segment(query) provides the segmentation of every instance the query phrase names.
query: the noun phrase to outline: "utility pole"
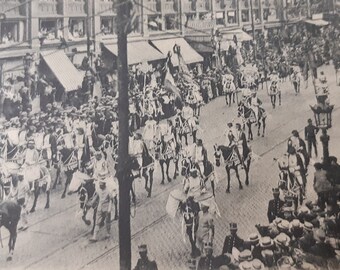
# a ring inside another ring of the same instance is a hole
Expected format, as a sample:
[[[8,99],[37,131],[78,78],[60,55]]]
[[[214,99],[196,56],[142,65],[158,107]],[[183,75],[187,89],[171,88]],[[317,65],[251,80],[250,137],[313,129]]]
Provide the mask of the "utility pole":
[[[255,29],[254,20],[253,7],[253,3],[252,1],[254,0],[248,0],[250,1],[251,15],[251,25],[252,29],[253,41],[254,46],[253,50],[254,56],[254,60],[256,63],[256,46]]]
[[[131,185],[128,150],[129,138],[129,125],[128,127],[129,115],[128,78],[127,45],[127,31],[130,15],[130,3],[125,0],[117,0],[117,23],[118,53],[117,70],[118,68],[118,89],[119,93],[118,102],[119,130],[118,161],[119,200],[119,243],[120,265],[120,270],[131,270],[131,239],[130,216],[130,193]]]
[[[87,45],[87,56],[89,60],[91,60],[90,64],[92,67],[92,59],[90,59],[91,55],[90,49],[91,49],[90,29],[91,28],[90,15],[90,1],[92,0],[86,0],[86,10],[87,8],[86,15],[87,15],[86,20],[86,27]]]

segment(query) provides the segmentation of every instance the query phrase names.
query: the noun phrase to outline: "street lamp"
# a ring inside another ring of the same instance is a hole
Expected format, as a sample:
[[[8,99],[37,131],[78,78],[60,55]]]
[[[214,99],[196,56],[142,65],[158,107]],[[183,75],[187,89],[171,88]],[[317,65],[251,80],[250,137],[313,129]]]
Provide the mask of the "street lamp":
[[[221,43],[223,38],[219,30],[216,30],[215,33],[213,29],[212,31],[212,35],[211,39],[212,45],[214,52],[213,58],[214,66],[215,67],[221,67],[221,58],[220,60],[221,52]]]
[[[327,129],[331,128],[332,126],[332,113],[334,106],[335,105],[330,105],[324,101],[322,103],[320,102],[313,106],[310,106],[314,114],[316,126],[317,128],[322,129],[322,134],[320,137],[323,147],[323,160],[324,164],[328,165],[329,163],[329,151],[328,146],[330,138],[328,134],[327,133]]]
[[[33,61],[33,58],[31,54],[30,53],[26,53],[26,54],[23,58],[24,71],[25,75],[24,73],[25,80],[24,81],[26,87],[29,87],[30,85],[30,71],[31,65]]]

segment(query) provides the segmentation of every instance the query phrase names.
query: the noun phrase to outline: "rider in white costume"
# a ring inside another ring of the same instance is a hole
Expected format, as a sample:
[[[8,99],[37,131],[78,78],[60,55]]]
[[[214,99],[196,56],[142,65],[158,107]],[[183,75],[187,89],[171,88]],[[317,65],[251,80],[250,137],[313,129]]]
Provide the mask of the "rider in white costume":
[[[77,132],[75,136],[75,146],[77,150],[78,165],[80,169],[81,167],[81,159],[83,155],[85,146],[85,138],[84,129],[79,127],[78,129],[77,127]]]
[[[206,150],[203,145],[203,143],[201,139],[198,139],[197,144],[194,144],[193,149],[193,156],[192,154],[193,162],[196,163],[198,165],[201,176],[203,176],[204,169],[204,165],[203,162],[206,157]]]
[[[201,179],[198,174],[197,169],[191,169],[190,171],[190,175],[188,178],[184,178],[183,188],[185,193],[187,194],[187,197],[192,197],[196,198],[200,196],[201,194]]]
[[[28,146],[25,152],[24,157],[24,163],[23,168],[24,166],[24,172],[25,180],[29,182],[32,182],[40,178],[39,156],[38,152],[35,148],[35,144],[33,139],[28,140]],[[34,184],[33,187],[31,188],[34,188]]]
[[[258,121],[259,117],[259,112],[260,106],[262,103],[257,97],[257,96],[256,92],[253,92],[251,97],[250,100],[250,108],[254,111],[256,119],[256,123]]]
[[[145,126],[143,132],[143,138],[149,150],[154,148],[154,142],[156,134],[157,128],[157,123],[150,115],[148,119],[145,123]]]

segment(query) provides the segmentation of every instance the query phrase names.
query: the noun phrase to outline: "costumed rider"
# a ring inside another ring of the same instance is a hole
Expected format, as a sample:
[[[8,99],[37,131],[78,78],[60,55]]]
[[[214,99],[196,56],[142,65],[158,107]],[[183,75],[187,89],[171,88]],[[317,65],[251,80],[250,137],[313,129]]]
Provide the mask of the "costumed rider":
[[[257,93],[256,92],[252,92],[252,94],[250,100],[250,107],[254,112],[256,120],[256,124],[258,122],[259,118],[259,113],[262,103],[262,101],[257,97]]]
[[[226,128],[224,133],[225,139],[225,145],[229,147],[233,144],[235,140],[233,124],[234,123],[230,122],[227,124],[227,128]]]
[[[78,127],[77,130],[75,137],[75,146],[77,150],[78,167],[81,168],[82,157],[83,157],[85,145],[85,139],[86,141],[84,129],[82,127]]]
[[[39,154],[35,148],[35,144],[34,139],[29,139],[27,145],[27,149],[25,150],[24,159],[24,164],[23,164],[25,180],[30,184],[32,192],[34,189],[34,181],[40,178]]]
[[[190,171],[190,174],[188,178],[184,178],[184,182],[183,187],[184,193],[187,194],[187,197],[191,197],[196,198],[200,196],[202,192],[202,180],[199,176],[198,172],[196,168],[192,168]]]
[[[246,136],[242,128],[240,123],[236,123],[235,127],[236,127],[235,133],[234,136],[234,145],[238,146],[237,147],[237,153],[240,161],[243,167],[245,167],[243,157],[247,156],[245,154],[246,147],[247,148],[248,148]]]
[[[132,140],[131,140],[129,145],[131,146],[128,153],[136,158],[139,165],[140,170],[139,174],[140,173],[139,177],[141,177],[142,173],[143,165],[143,152],[145,151],[146,147],[146,145],[142,138],[142,135],[139,133],[135,133]]]
[[[192,160],[194,164],[196,164],[199,170],[200,176],[203,177],[204,169],[204,163],[203,163],[207,158],[207,152],[206,148],[203,146],[203,142],[202,139],[198,139],[196,144],[193,145],[193,151]]]
[[[21,230],[26,230],[28,227],[28,223],[27,216],[28,212],[26,208],[30,194],[29,193],[30,190],[28,182],[24,179],[24,176],[23,171],[20,170],[17,175],[13,175],[12,178],[12,183],[10,192],[7,199],[16,201],[21,207],[21,214],[20,218],[22,223],[22,226],[17,229]]]
[[[319,79],[320,83],[325,84],[327,83],[327,79],[326,76],[323,71],[321,71],[319,77]]]

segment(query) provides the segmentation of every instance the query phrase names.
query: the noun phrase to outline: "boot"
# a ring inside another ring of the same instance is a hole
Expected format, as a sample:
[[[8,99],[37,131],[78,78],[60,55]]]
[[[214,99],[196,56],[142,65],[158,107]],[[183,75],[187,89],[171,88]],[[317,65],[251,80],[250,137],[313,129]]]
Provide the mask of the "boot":
[[[96,225],[93,235],[93,236],[94,237],[90,238],[90,242],[92,242],[93,243],[99,241],[97,240],[97,236],[99,229],[97,225]]]

